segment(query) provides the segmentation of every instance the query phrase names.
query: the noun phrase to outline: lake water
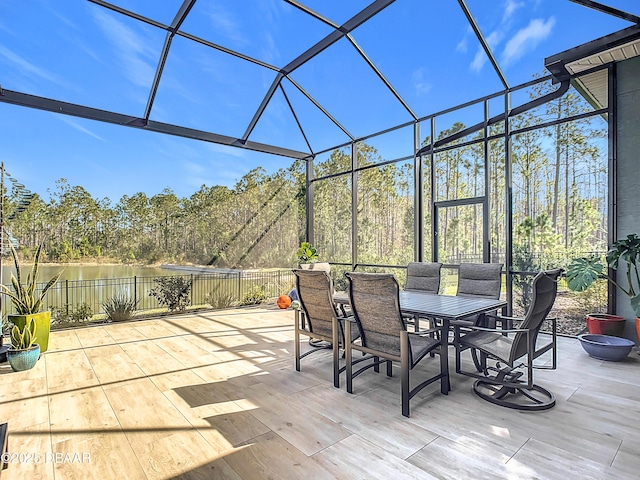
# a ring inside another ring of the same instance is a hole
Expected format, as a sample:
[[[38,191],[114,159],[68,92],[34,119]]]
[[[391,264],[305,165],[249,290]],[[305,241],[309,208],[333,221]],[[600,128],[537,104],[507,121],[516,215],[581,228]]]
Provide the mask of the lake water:
[[[141,277],[152,277],[172,274],[171,270],[163,269],[159,267],[136,266],[120,265],[40,265],[38,278],[39,282],[46,282],[56,273],[63,270],[61,280],[90,280],[110,278],[123,278],[136,276]],[[3,263],[3,281],[6,285],[10,285],[10,274],[15,271],[12,261],[5,259]],[[22,275],[28,274],[31,270],[31,263],[22,265]]]

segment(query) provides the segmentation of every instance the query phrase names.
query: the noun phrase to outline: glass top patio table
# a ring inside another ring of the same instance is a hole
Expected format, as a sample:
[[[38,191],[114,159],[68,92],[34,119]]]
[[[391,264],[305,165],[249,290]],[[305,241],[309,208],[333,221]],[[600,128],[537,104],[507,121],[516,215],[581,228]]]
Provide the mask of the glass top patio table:
[[[401,291],[399,295],[400,306],[401,311],[405,314],[412,314],[449,320],[457,320],[471,315],[489,312],[501,309],[507,305],[506,301],[498,299],[490,299],[478,297],[443,295],[425,292],[407,291]],[[334,295],[334,302],[339,305],[349,305],[350,300],[347,292],[336,292]]]

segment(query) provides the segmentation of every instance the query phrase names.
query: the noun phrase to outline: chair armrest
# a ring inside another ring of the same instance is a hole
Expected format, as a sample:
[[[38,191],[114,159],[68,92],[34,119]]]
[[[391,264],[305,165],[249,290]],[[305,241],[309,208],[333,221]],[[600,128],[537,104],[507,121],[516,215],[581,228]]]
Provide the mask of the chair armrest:
[[[436,327],[425,330],[421,330],[414,332],[407,332],[413,335],[418,335],[422,336],[430,334],[430,333],[441,332],[443,331],[443,327],[441,325],[440,327]]]
[[[498,314],[493,314],[489,315],[488,313],[487,317],[493,318],[497,320],[498,321],[502,321],[507,320],[515,322],[524,320],[524,318],[520,317],[512,317],[504,315]]]
[[[471,326],[472,327],[466,327],[469,329],[473,331],[483,331],[497,333],[501,334],[508,333],[517,333],[521,332],[525,333],[531,330],[527,329],[515,329],[491,328]]]

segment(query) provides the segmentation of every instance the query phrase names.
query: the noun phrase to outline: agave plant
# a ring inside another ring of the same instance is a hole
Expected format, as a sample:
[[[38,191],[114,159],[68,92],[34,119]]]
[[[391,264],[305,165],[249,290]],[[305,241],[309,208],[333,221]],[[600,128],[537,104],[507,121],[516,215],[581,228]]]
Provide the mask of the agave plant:
[[[11,331],[11,343],[14,350],[30,349],[34,344],[37,338],[35,334],[36,332],[36,322],[30,318],[22,330],[18,326],[14,326]]]
[[[27,315],[39,313],[41,309],[43,301],[47,293],[55,284],[60,278],[62,271],[53,276],[39,293],[36,291],[39,263],[42,250],[42,244],[37,249],[34,258],[31,272],[26,277],[26,282],[23,284],[22,280],[23,276],[17,254],[15,248],[10,244],[11,251],[15,267],[16,273],[11,273],[11,282],[13,287],[13,291],[4,285],[0,285],[0,292],[8,296],[11,300],[15,308],[18,315]]]

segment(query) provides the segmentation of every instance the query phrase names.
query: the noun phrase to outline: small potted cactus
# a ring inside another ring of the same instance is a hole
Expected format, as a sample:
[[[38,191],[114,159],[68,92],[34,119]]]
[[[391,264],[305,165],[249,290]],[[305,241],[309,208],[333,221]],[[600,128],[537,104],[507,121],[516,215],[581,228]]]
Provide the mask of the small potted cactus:
[[[23,328],[14,325],[11,331],[11,346],[7,352],[7,360],[14,371],[21,371],[28,370],[34,367],[40,356],[40,345],[36,342],[36,324],[34,320],[29,318]]]

